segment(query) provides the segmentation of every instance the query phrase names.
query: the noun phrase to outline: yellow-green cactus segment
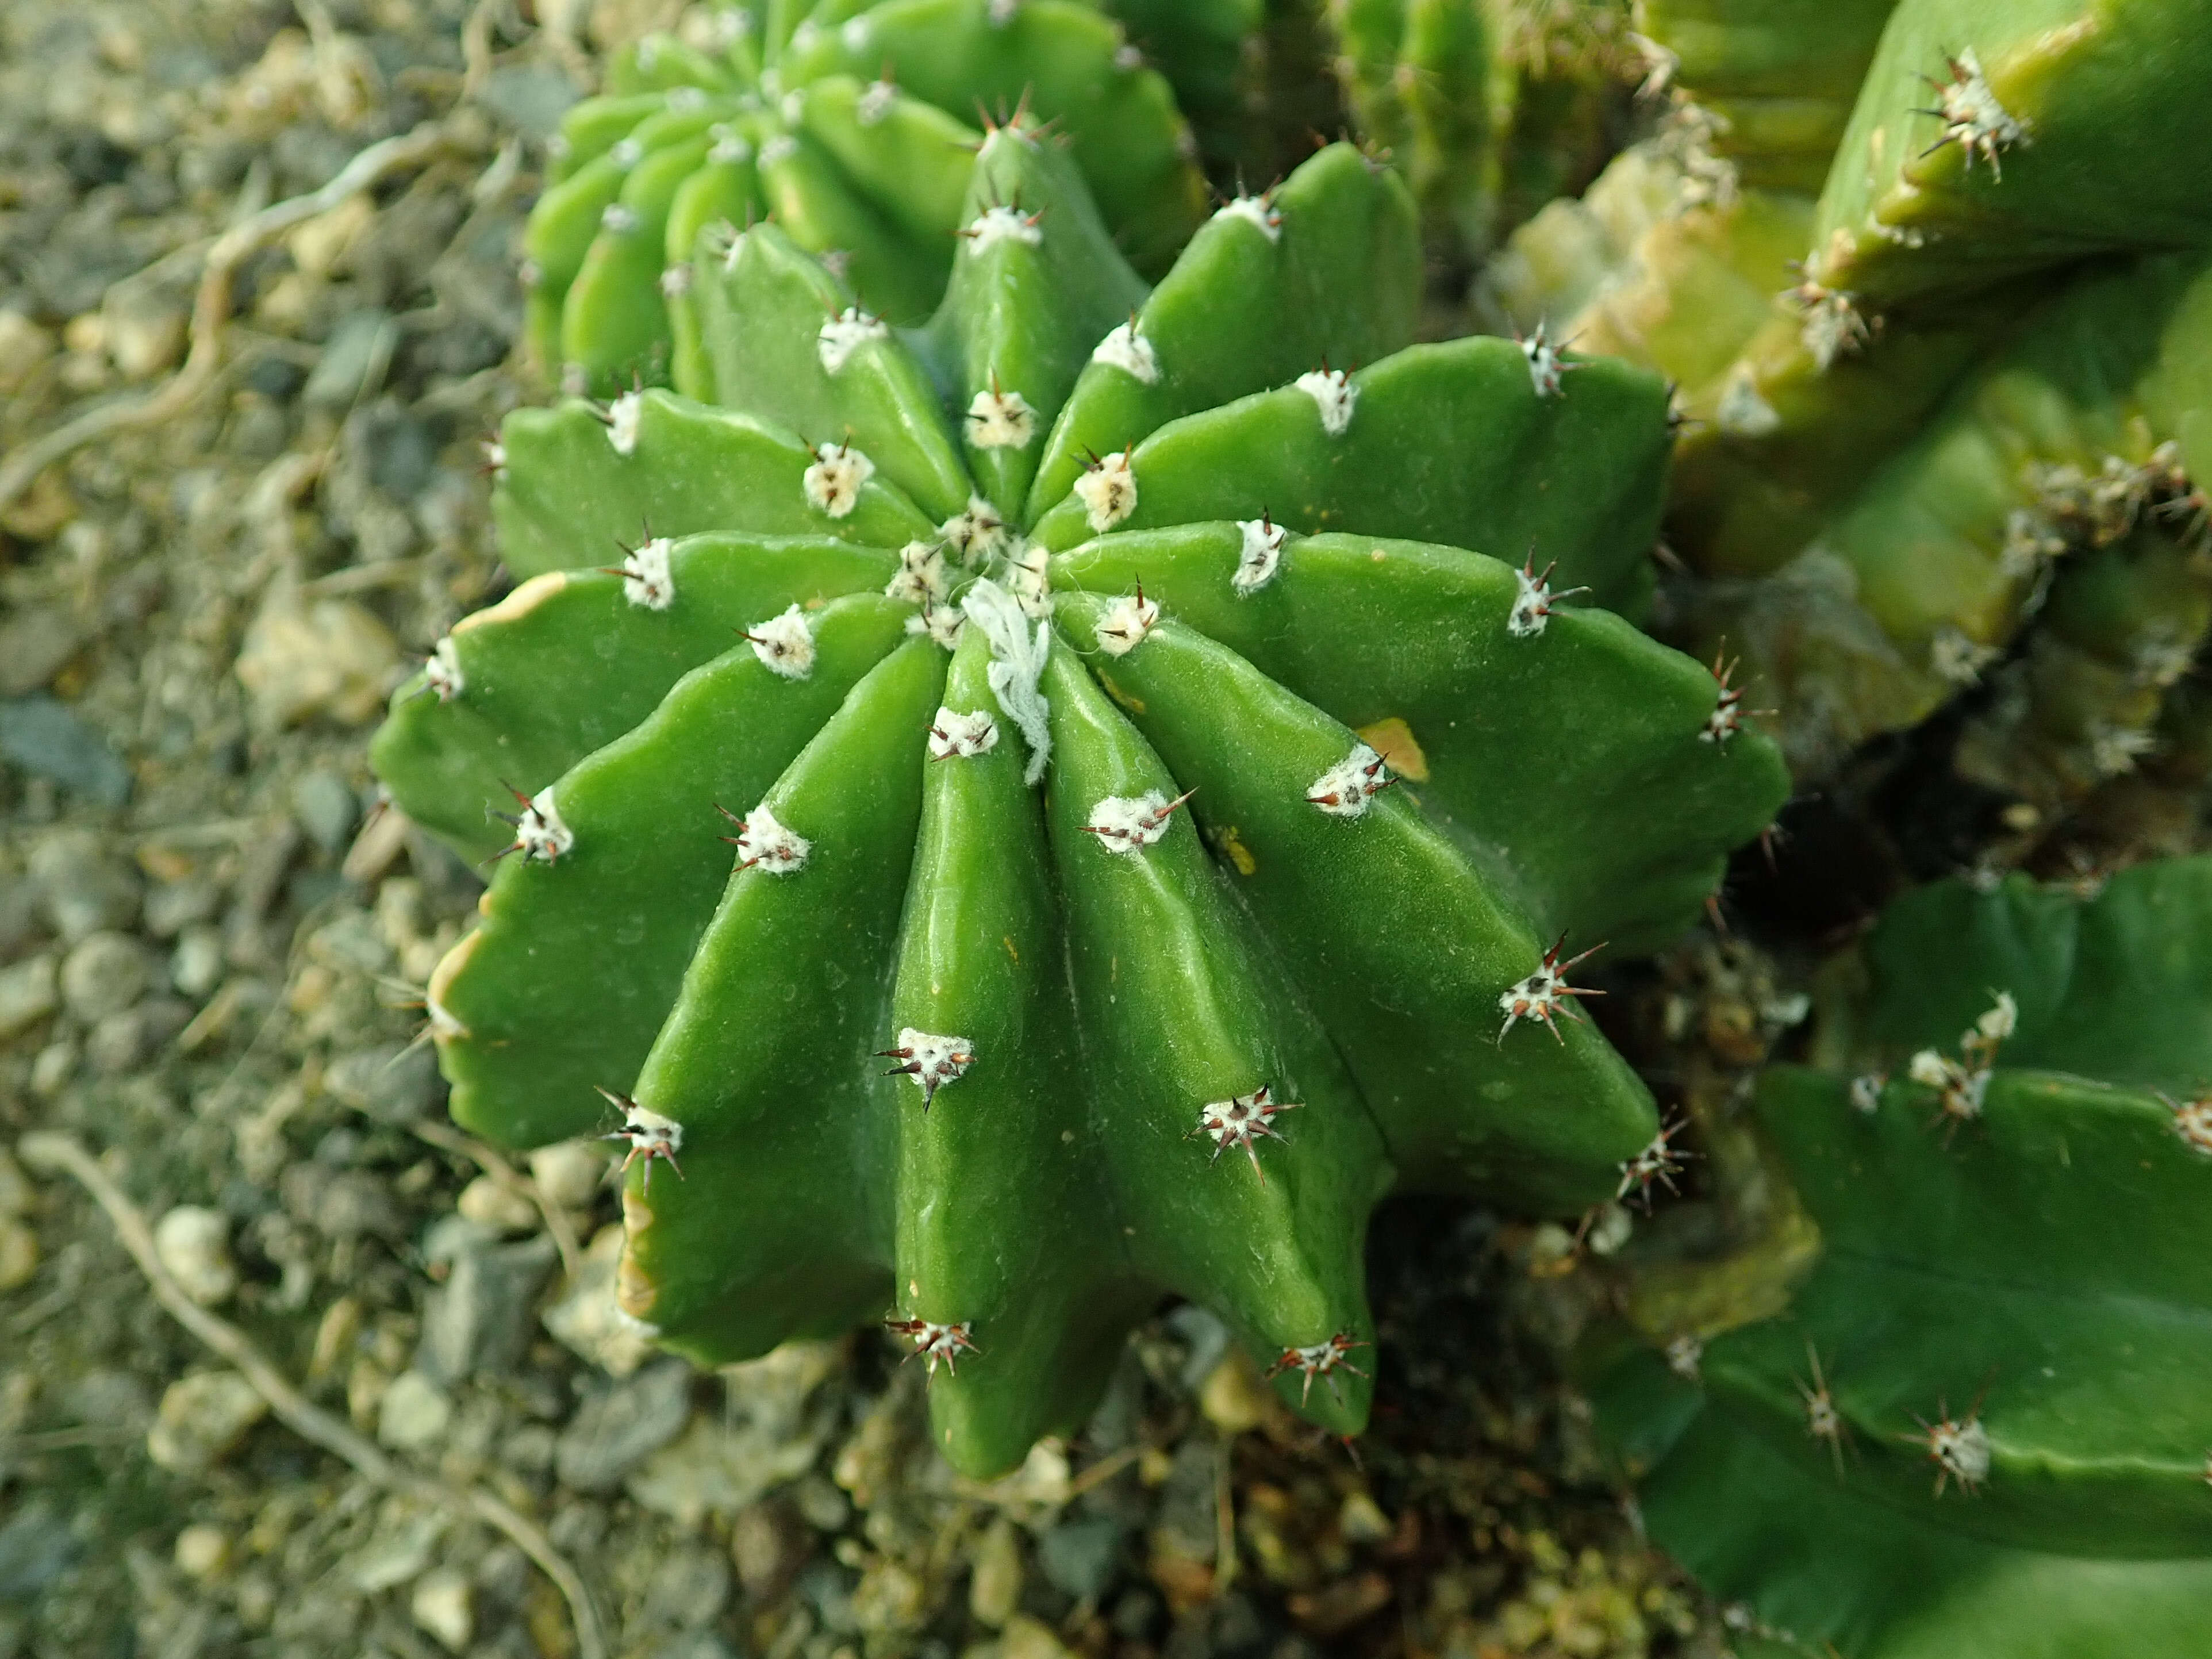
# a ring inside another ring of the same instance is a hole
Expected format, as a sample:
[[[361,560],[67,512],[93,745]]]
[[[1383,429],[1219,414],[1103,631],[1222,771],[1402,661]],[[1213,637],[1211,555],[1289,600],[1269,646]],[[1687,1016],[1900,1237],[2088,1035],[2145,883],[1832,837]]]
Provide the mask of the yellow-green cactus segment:
[[[1762,620],[1752,612],[1715,618],[1788,700],[1820,708],[1841,742],[1914,722],[1991,667],[2034,606],[2075,586],[2066,549],[2081,541],[2115,542],[2138,526],[2160,541],[2191,534],[2190,481],[2212,467],[2212,440],[2203,415],[2212,404],[2212,286],[2201,258],[2169,256],[2085,276],[2021,321],[2014,343],[1960,384],[1921,436],[1882,465],[1783,576],[1814,565],[1836,573],[1819,583],[1860,619],[1855,631],[1819,621]],[[2143,684],[2176,678],[2204,623],[2185,560],[2176,583],[2155,584],[2136,602],[2123,654],[2152,652],[2120,668]],[[2063,601],[2053,616],[2064,627],[2075,604]]]
[[[2212,1281],[2193,1222],[2212,1199],[2212,860],[2145,864],[2113,878],[2094,900],[2014,878],[1993,892],[1944,882],[1893,905],[1864,948],[1862,990],[1824,1022],[1816,1052],[1829,1069],[1777,1068],[1760,1085],[1756,1109],[1822,1233],[1821,1255],[1786,1316],[1712,1334],[1672,1372],[1652,1354],[1621,1360],[1601,1384],[1600,1422],[1642,1484],[1641,1509],[1655,1538],[1793,1651],[1833,1650],[1853,1659],[2122,1653],[2180,1659],[2201,1650],[2212,1589],[2212,1505],[2204,1489],[2212,1419],[2201,1381],[2212,1360]]]
[[[1649,1099],[1581,1015],[1576,960],[1609,940],[1650,945],[1694,915],[1728,848],[1764,824],[1788,784],[1731,690],[1528,564],[1522,532],[1577,571],[1641,555],[1619,526],[1654,509],[1620,480],[1666,441],[1656,379],[1600,364],[1558,375],[1506,344],[1398,353],[1350,377],[1271,362],[1189,376],[1265,409],[1290,396],[1359,460],[1360,409],[1425,457],[1377,462],[1438,524],[1511,526],[1509,556],[1380,541],[1359,520],[1385,497],[1349,487],[1333,500],[1343,533],[1305,538],[1237,494],[1263,452],[1225,445],[1222,495],[1183,491],[1184,522],[1103,535],[1055,565],[1024,516],[993,505],[960,435],[1004,362],[1040,389],[1020,449],[1036,453],[1079,379],[1085,332],[1126,330],[1130,279],[1082,209],[1080,183],[1050,149],[1017,136],[976,161],[999,246],[1002,282],[955,283],[935,324],[900,334],[774,231],[739,243],[699,344],[738,407],[714,411],[658,392],[511,420],[499,507],[544,597],[434,655],[377,750],[396,803],[431,825],[474,828],[491,764],[526,750],[545,766],[601,741],[519,803],[479,928],[442,963],[425,997],[460,1120],[504,1145],[609,1131],[630,1143],[625,1306],[688,1353],[723,1360],[865,1317],[884,1317],[935,1373],[935,1436],[957,1466],[989,1474],[1083,1419],[1120,1334],[1168,1292],[1214,1307],[1274,1369],[1284,1398],[1320,1424],[1356,1430],[1369,1400],[1359,1244],[1369,1207],[1402,1177],[1538,1210],[1570,1209],[1608,1192],[1656,1127]],[[1297,243],[1331,218],[1364,232],[1400,186],[1335,153],[1288,184],[1283,272],[1326,269]],[[1117,452],[1078,473],[1070,496],[1086,529],[1131,521],[1150,475]],[[1324,358],[1388,331],[1401,297],[1386,283],[1329,306],[1309,345]],[[562,738],[526,708],[530,686],[568,670],[602,725],[648,706],[631,730]],[[1489,502],[1463,477],[1455,434],[1481,430],[1505,452],[1480,487],[1534,501]],[[1477,757],[1518,746],[1482,808],[1467,789]],[[1191,316],[1172,331],[1176,353],[1240,337]],[[1403,250],[1377,242],[1340,280],[1403,270]],[[604,541],[634,520],[654,533],[600,576]],[[1354,729],[1336,710],[1380,692],[1396,702]],[[717,337],[737,325],[793,336],[755,349]],[[1423,429],[1392,366],[1444,415]],[[1023,204],[988,201],[988,181],[1019,178]],[[900,484],[959,508],[938,524]],[[1203,409],[1161,425],[1157,440],[1212,420]],[[1435,1016],[1407,1023],[1395,984]],[[605,693],[632,666],[645,690]]]
[[[2212,7],[2192,0],[1902,0],[1884,33],[1823,193],[1808,275],[1829,289],[1854,295],[1863,310],[1882,314],[2094,254],[2202,246],[2212,238],[2212,204],[2185,158],[2212,155],[2212,109],[2202,94],[2212,69]]]
[[[1074,0],[1034,0],[1013,8],[987,0],[889,0],[872,8],[826,3],[805,17],[771,21],[765,69],[742,29],[716,54],[651,36],[613,65],[607,95],[583,102],[567,117],[527,238],[532,337],[543,368],[576,392],[613,392],[641,380],[704,396],[700,326],[688,294],[692,260],[706,232],[771,216],[800,245],[840,261],[869,309],[901,323],[919,322],[938,301],[952,261],[976,112],[1028,126],[1051,121],[1066,137],[1121,246],[1148,273],[1163,270],[1203,214],[1203,189],[1188,158],[1190,138],[1165,82],[1128,53],[1118,25]]]
[[[1731,163],[1741,185],[1753,191],[1818,191],[1849,122],[1861,84],[1897,0],[1643,0],[1636,13],[1657,84],[1677,90],[1719,119],[1711,138],[1712,149]]]

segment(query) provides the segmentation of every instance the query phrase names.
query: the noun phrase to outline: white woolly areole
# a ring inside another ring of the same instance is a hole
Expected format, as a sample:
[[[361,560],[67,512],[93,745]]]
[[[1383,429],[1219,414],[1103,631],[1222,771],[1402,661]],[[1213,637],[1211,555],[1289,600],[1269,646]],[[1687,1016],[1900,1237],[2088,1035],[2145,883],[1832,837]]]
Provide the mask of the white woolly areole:
[[[1316,404],[1324,432],[1330,436],[1340,436],[1350,425],[1359,390],[1350,384],[1348,374],[1343,371],[1322,369],[1302,374],[1293,382],[1295,388],[1310,397]]]
[[[634,137],[626,137],[612,146],[608,154],[612,164],[626,172],[635,167],[642,158],[644,153],[642,144]]]
[[[849,445],[823,445],[817,447],[816,461],[805,470],[802,482],[806,501],[834,520],[849,516],[857,505],[862,486],[874,475],[874,465],[866,456]]]
[[[769,874],[781,875],[791,873],[804,866],[811,850],[811,842],[781,824],[764,801],[745,818],[735,844],[742,867],[757,868]]]
[[[625,599],[630,604],[658,611],[668,610],[675,595],[671,565],[673,542],[668,538],[654,538],[627,554],[621,568]]]
[[[1363,816],[1370,799],[1390,783],[1386,766],[1382,756],[1365,742],[1355,742],[1346,758],[1316,778],[1307,790],[1308,802],[1328,815],[1352,818]]]
[[[1256,227],[1271,243],[1279,242],[1281,234],[1282,218],[1267,196],[1238,196],[1222,204],[1215,214],[1214,218],[1242,219]]]
[[[1008,556],[1005,584],[1028,617],[1042,621],[1050,615],[1049,552],[1041,545],[1032,543],[1022,545]]]
[[[1693,1335],[1686,1333],[1674,1337],[1665,1346],[1664,1355],[1670,1370],[1685,1380],[1695,1382],[1700,1380],[1704,1343]]]
[[[907,543],[899,554],[900,568],[884,589],[886,596],[896,600],[927,607],[942,603],[949,595],[950,582],[941,551],[932,544],[917,541]]]
[[[958,608],[947,605],[925,605],[918,615],[907,618],[906,633],[915,635],[925,635],[945,650],[951,651],[957,646],[964,630],[966,618]]]
[[[1012,207],[996,204],[986,210],[961,233],[967,240],[969,254],[978,255],[1000,242],[1035,247],[1042,246],[1042,229],[1036,219]]]
[[[890,337],[888,327],[882,320],[854,306],[823,323],[817,336],[817,355],[824,372],[835,375],[842,369],[854,350],[866,343]]]
[[[989,578],[981,578],[971,586],[962,604],[966,617],[983,630],[994,658],[987,671],[987,680],[1003,712],[1021,732],[1030,752],[1024,773],[1024,784],[1035,785],[1042,775],[1050,755],[1051,741],[1048,723],[1048,701],[1038,688],[1049,651],[1050,627],[1044,620],[1032,623],[1014,596]]]
[[[949,549],[971,567],[984,562],[999,555],[1010,538],[1006,524],[995,507],[984,498],[972,494],[965,509],[941,524],[938,532]]]
[[[739,164],[750,161],[753,155],[753,147],[749,139],[722,125],[710,129],[714,140],[707,158],[710,163],[720,165]]]
[[[1036,436],[1036,421],[1035,410],[1018,391],[1000,391],[995,388],[976,392],[967,412],[969,442],[978,448],[1026,448]]]
[[[974,1044],[964,1037],[929,1033],[910,1027],[899,1031],[896,1048],[888,1055],[906,1062],[897,1071],[910,1076],[929,1102],[939,1087],[962,1076],[975,1060]]]
[[[940,706],[927,737],[928,753],[933,760],[971,757],[986,753],[996,745],[999,735],[997,723],[988,710],[980,709],[963,714]]]
[[[575,836],[557,811],[553,786],[549,785],[526,805],[516,820],[516,844],[526,860],[551,863],[573,848]]]
[[[665,268],[659,279],[658,287],[662,297],[672,300],[679,299],[689,294],[692,284],[694,272],[689,264],[678,264]]]
[[[994,28],[1004,28],[1011,23],[1018,12],[1020,0],[989,0],[987,13],[988,21]]]
[[[2195,1150],[2202,1153],[2212,1154],[2212,1095],[2203,1098],[2171,1103],[2176,1133]]]
[[[1523,568],[1516,571],[1516,595],[1507,618],[1507,632],[1515,638],[1539,637],[1547,629],[1555,603],[1561,599],[1590,591],[1586,586],[1556,592],[1549,587],[1549,576],[1555,565],[1548,565],[1540,574],[1534,570],[1532,556]]]
[[[638,214],[626,204],[617,202],[608,205],[602,212],[600,221],[603,232],[617,236],[627,236],[639,230],[641,222]]]
[[[627,458],[634,453],[637,447],[644,404],[641,393],[632,392],[619,395],[609,406],[606,416],[609,441],[617,454]]]
[[[840,32],[841,45],[848,52],[857,53],[866,51],[872,35],[872,26],[865,16],[857,16],[848,20],[841,26]]]
[[[1093,350],[1091,361],[1124,371],[1146,386],[1157,384],[1160,372],[1156,349],[1151,340],[1136,330],[1133,321],[1119,325],[1109,331]]]
[[[668,1152],[681,1151],[684,1127],[678,1121],[643,1106],[632,1103],[623,1106],[624,1125],[623,1133],[634,1140],[644,1139]]]
[[[1098,647],[1112,657],[1124,656],[1141,643],[1160,620],[1161,613],[1158,605],[1139,592],[1116,599],[1095,625],[1094,633]]]
[[[787,133],[778,133],[766,139],[760,147],[758,160],[762,167],[773,167],[788,160],[798,152],[799,145],[797,138]]]
[[[803,90],[794,89],[782,95],[779,106],[779,112],[783,122],[795,128],[802,123],[805,112],[805,97]]]
[[[1164,837],[1171,823],[1176,802],[1155,789],[1136,798],[1109,796],[1100,799],[1091,810],[1085,826],[1109,851],[1133,857]]]
[[[1979,684],[1983,672],[2002,654],[1998,647],[1978,642],[1955,627],[1945,627],[1929,641],[1929,661],[1931,671],[1940,678],[1956,685],[1971,686]]]
[[[1097,465],[1087,470],[1073,483],[1074,494],[1084,503],[1090,528],[1097,532],[1106,532],[1127,519],[1134,512],[1138,498],[1137,485],[1127,452],[1116,452],[1103,458]]]
[[[426,681],[440,702],[448,702],[465,690],[466,679],[452,637],[448,635],[441,638],[434,645],[424,665]]]
[[[683,85],[671,88],[665,95],[665,106],[671,112],[690,112],[703,107],[708,101],[705,88],[692,85]]]
[[[1242,538],[1238,565],[1231,577],[1231,587],[1241,595],[1249,594],[1270,584],[1278,573],[1285,536],[1285,528],[1274,525],[1264,517],[1261,520],[1237,521]]]
[[[1954,78],[1936,88],[1940,118],[1944,122],[1944,141],[1960,143],[1970,169],[1977,155],[1988,161],[1994,173],[2002,178],[1999,153],[2008,146],[2027,143],[2032,125],[2027,118],[2012,115],[1997,99],[1972,46],[1966,46],[1948,64]]]
[[[815,646],[808,622],[799,605],[794,602],[782,613],[749,629],[746,635],[757,659],[771,671],[784,678],[800,680],[810,674],[815,660]]]
[[[878,124],[889,114],[896,101],[897,92],[896,85],[888,80],[879,79],[867,84],[855,103],[855,118],[862,126],[872,126]],[[854,24],[864,21],[854,19]]]
[[[1886,1079],[1879,1073],[1864,1073],[1853,1078],[1849,1086],[1849,1095],[1852,1107],[1863,1114],[1872,1115],[1878,1109]]]

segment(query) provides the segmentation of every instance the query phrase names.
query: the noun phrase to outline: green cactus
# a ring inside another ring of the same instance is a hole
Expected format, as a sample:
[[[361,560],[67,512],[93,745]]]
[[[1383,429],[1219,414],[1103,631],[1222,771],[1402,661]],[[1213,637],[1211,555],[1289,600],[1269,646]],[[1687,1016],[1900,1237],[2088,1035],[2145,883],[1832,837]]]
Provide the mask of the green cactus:
[[[688,283],[702,233],[771,217],[801,246],[835,258],[866,306],[900,324],[919,322],[936,307],[952,264],[975,133],[973,118],[1056,123],[1127,255],[1147,274],[1164,270],[1200,218],[1203,198],[1191,137],[1168,86],[1111,18],[1076,0],[821,0],[811,11],[732,6],[720,14],[723,49],[711,53],[666,35],[651,35],[613,62],[604,93],[568,114],[527,235],[531,336],[541,368],[574,392],[611,395],[643,380],[704,396],[708,384]],[[1186,33],[1235,31],[1243,12],[1226,0],[1192,10]]]
[[[1335,72],[1359,131],[1406,173],[1437,251],[1455,260],[1480,255],[1547,199],[1581,188],[1603,161],[1613,105],[1629,65],[1626,8],[1598,0],[1518,3],[1514,0],[1328,0],[1323,14],[1336,49]]]
[[[1586,349],[1618,353],[1675,377],[1686,416],[1667,519],[1668,544],[1705,581],[1685,585],[1673,627],[1693,647],[1726,639],[1782,714],[1784,740],[1802,769],[1826,769],[1868,738],[1917,723],[1985,676],[1996,683],[1959,748],[1960,775],[2051,817],[2072,810],[2158,742],[2162,701],[2204,635],[2208,581],[2196,480],[2212,462],[2198,429],[2212,300],[2201,252],[2211,226],[2186,169],[2148,158],[2212,155],[2212,127],[2187,78],[2212,65],[2212,14],[2200,0],[2078,0],[2001,8],[1954,0],[1813,9],[1781,0],[1714,0],[1692,7],[1650,5],[1643,19],[1679,100],[1667,131],[1618,161],[1581,204],[1554,204],[1519,235],[1486,290],[1506,322],[1545,316]]]
[[[607,1090],[631,1152],[622,1304],[679,1351],[718,1362],[884,1316],[928,1358],[936,1439],[957,1467],[990,1473],[1085,1419],[1121,1335],[1164,1292],[1215,1307],[1316,1422],[1352,1431],[1367,1412],[1360,1244],[1369,1207],[1394,1187],[1480,1193],[1525,1209],[1571,1211],[1609,1190],[1656,1126],[1644,1085],[1573,1007],[1572,960],[1655,947],[1699,913],[1730,848],[1762,826],[1788,787],[1772,745],[1742,725],[1739,693],[1607,611],[1559,601],[1640,599],[1668,439],[1663,386],[1641,370],[1531,356],[1494,338],[1409,347],[1420,261],[1404,187],[1347,145],[1322,150],[1273,193],[1224,205],[1151,293],[1121,258],[1064,155],[1003,128],[976,159],[961,258],[934,320],[896,334],[774,226],[696,267],[715,409],[656,391],[510,416],[495,506],[515,592],[455,629],[398,699],[373,755],[398,804],[472,857],[507,848],[471,933],[437,969],[425,996],[459,1121],[508,1146],[605,1130]]]
[[[1650,1533],[1736,1609],[1745,1653],[1840,1654],[1852,1659],[2127,1654],[2176,1659],[2203,1651],[2212,1599],[2212,1408],[2202,1382],[2212,1359],[2212,1279],[2195,1223],[2212,1197],[2212,858],[2137,866],[2090,898],[2015,876],[1992,888],[1948,880],[1894,902],[1831,992],[1811,1067],[1773,1067],[1759,1082],[1754,1111],[1820,1232],[1819,1256],[1779,1318],[1736,1312],[1677,1279],[1631,1304],[1668,1359],[1645,1350],[1614,1361],[1596,1390],[1602,1428],[1634,1474]],[[1741,1284],[1742,1269],[1720,1264],[1705,1278]]]

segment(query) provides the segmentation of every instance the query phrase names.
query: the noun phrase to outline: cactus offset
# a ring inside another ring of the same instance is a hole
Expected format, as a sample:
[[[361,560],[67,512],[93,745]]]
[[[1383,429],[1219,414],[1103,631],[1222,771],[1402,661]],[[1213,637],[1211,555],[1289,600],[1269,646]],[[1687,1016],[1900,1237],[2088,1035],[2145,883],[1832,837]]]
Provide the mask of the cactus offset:
[[[2144,865],[2115,878],[2093,899],[2014,877],[1991,891],[1946,881],[1894,903],[1832,995],[1809,1068],[1775,1067],[1761,1079],[1755,1112],[1820,1231],[1819,1257],[1781,1316],[1678,1326],[1680,1308],[1714,1304],[1678,1279],[1631,1301],[1650,1340],[1700,1344],[1694,1381],[1650,1351],[1616,1361],[1598,1388],[1601,1425],[1642,1483],[1641,1508],[1655,1537],[1741,1612],[1741,1626],[1791,1652],[1889,1659],[1929,1655],[2192,1655],[2202,1650],[2212,1590],[2212,1413],[2201,1383],[2212,1353],[2212,1287],[2196,1224],[2212,1196],[2212,859]],[[1722,1290],[1743,1280],[1721,1263],[1706,1275]]]
[[[930,1363],[936,1439],[963,1469],[1006,1468],[1042,1433],[1080,1425],[1125,1328],[1168,1291],[1215,1307],[1314,1421],[1356,1430],[1370,1389],[1359,1248],[1369,1207],[1394,1186],[1480,1193],[1528,1210],[1571,1211],[1604,1194],[1656,1125],[1648,1095],[1575,1006],[1565,957],[1652,948],[1698,914],[1731,847],[1761,827],[1787,788],[1773,746],[1747,728],[1710,738],[1722,692],[1707,670],[1577,599],[1639,602],[1668,433],[1656,377],[1591,361],[1546,396],[1509,342],[1409,347],[1419,261],[1404,187],[1346,145],[1324,149],[1273,193],[1224,206],[1152,292],[1121,259],[1065,155],[1015,133],[976,157],[961,256],[938,317],[912,334],[879,325],[835,276],[769,226],[694,268],[716,409],[657,392],[511,416],[497,508],[516,592],[457,629],[397,703],[374,757],[400,805],[472,855],[508,846],[474,932],[441,964],[426,999],[459,1120],[507,1146],[603,1130],[607,1088],[682,1164],[629,1176],[623,1303],[677,1349],[714,1361],[886,1316]],[[532,836],[486,831],[514,791],[531,802]]]
[[[919,321],[935,307],[952,264],[972,150],[983,137],[965,125],[974,118],[1060,126],[1106,216],[1141,270],[1162,270],[1198,222],[1203,200],[1188,130],[1168,88],[1107,15],[1075,0],[888,0],[865,9],[826,4],[805,15],[726,10],[716,50],[651,35],[614,63],[605,94],[570,111],[528,234],[531,334],[541,368],[576,392],[615,393],[642,380],[702,396],[707,387],[690,286],[702,235],[771,217],[801,246],[833,258],[870,310],[903,323]]]

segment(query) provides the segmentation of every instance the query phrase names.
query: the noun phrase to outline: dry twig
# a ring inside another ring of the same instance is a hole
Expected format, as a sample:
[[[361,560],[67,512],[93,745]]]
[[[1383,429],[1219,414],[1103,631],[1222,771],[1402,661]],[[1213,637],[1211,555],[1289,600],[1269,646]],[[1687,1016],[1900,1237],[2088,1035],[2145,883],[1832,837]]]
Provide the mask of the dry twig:
[[[233,278],[246,260],[281,234],[376,185],[391,173],[427,161],[452,143],[442,120],[432,120],[364,149],[320,189],[272,204],[222,233],[210,246],[190,324],[190,346],[185,362],[165,385],[145,398],[103,404],[18,447],[0,466],[0,511],[14,502],[46,468],[95,439],[113,432],[155,424],[179,415],[213,380],[222,363],[223,328],[230,312]]]
[[[189,1298],[162,1265],[145,1217],[76,1139],[61,1133],[37,1131],[23,1135],[16,1147],[18,1158],[33,1170],[67,1174],[84,1188],[104,1211],[161,1306],[198,1340],[237,1370],[289,1428],[342,1459],[374,1484],[453,1510],[471,1514],[506,1535],[552,1581],[569,1606],[580,1659],[605,1659],[607,1650],[598,1612],[579,1573],[535,1522],[490,1492],[473,1485],[458,1486],[404,1467],[346,1423],[307,1401],[240,1329]]]

